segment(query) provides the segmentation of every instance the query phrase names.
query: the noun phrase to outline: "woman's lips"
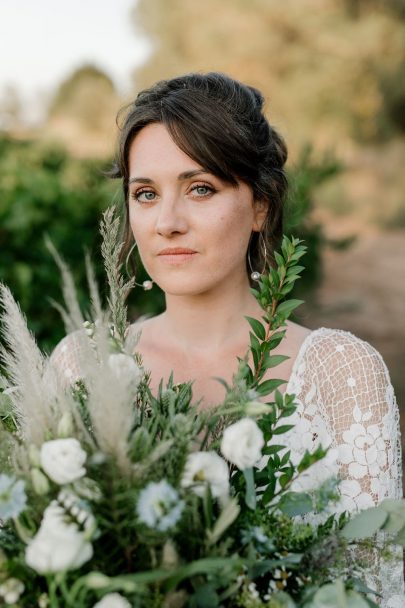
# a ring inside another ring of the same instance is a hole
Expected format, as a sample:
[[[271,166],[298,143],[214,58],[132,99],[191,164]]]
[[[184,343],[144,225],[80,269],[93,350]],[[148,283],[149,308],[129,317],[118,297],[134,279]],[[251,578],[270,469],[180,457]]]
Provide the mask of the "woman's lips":
[[[184,248],[168,248],[159,252],[158,257],[164,262],[170,264],[180,264],[190,260],[195,256],[197,252],[193,250]]]

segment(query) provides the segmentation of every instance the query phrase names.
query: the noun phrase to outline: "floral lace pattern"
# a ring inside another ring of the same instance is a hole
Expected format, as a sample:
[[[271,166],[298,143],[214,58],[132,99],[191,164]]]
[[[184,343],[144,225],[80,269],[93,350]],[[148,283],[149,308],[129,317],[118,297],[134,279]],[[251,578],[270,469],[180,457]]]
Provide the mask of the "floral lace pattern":
[[[298,407],[290,422],[296,426],[282,438],[291,446],[291,457],[294,463],[298,461],[306,449],[312,450],[319,444],[330,448],[326,458],[313,466],[308,473],[295,482],[294,491],[309,490],[334,474],[342,479],[340,486],[341,500],[334,508],[338,511],[357,511],[373,506],[385,498],[402,498],[401,450],[398,409],[387,369],[379,353],[370,345],[346,331],[321,328],[311,332],[302,345],[285,391],[295,394]],[[378,590],[382,597],[380,604],[383,608],[397,608],[405,606],[403,575],[402,550],[398,549],[391,561],[383,559],[376,548],[372,553],[373,573],[368,580],[369,586]],[[69,383],[80,377],[81,332],[75,332],[61,341],[51,358]]]
[[[292,460],[297,463],[306,449],[312,450],[318,443],[330,448],[327,457],[312,467],[308,474],[297,480],[295,490],[302,491],[313,488],[332,475],[338,475],[342,480],[339,487],[342,500],[333,508],[339,512],[346,510],[352,512],[368,508],[387,498],[402,498],[401,450],[398,409],[387,369],[380,355],[373,347],[346,331],[321,328],[311,333],[302,345],[286,389],[296,395],[298,407],[293,420],[295,427],[289,432],[288,442],[292,450]],[[402,556],[402,549],[398,548],[392,560],[383,560],[376,549],[372,553],[373,573],[368,579],[369,586],[378,590],[382,597],[379,604],[384,608],[395,608],[405,605]]]

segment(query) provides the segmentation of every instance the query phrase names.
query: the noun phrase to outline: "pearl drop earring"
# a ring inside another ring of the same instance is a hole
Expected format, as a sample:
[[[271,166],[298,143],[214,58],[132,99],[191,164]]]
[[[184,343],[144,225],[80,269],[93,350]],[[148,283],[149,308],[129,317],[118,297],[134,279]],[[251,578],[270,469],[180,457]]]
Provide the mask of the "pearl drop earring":
[[[259,281],[262,275],[265,271],[267,264],[267,250],[265,240],[261,231],[259,234],[259,241],[261,238],[261,246],[263,246],[264,267],[261,273],[257,270],[253,270],[251,262],[250,253],[250,242],[248,247],[247,256],[249,268],[251,272],[250,276],[253,281]]]
[[[152,290],[154,282],[150,279],[146,279],[142,284],[135,282],[133,283],[137,286],[141,287],[145,290],[143,291],[147,291]],[[129,277],[128,266],[129,259],[137,245],[135,241],[129,252],[126,259],[125,265],[126,271]]]

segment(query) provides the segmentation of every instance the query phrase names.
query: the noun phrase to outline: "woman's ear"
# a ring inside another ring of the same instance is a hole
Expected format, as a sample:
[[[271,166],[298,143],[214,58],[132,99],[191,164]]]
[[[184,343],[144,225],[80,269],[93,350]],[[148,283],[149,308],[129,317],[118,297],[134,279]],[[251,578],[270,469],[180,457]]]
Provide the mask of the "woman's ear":
[[[268,211],[268,202],[264,200],[258,200],[254,202],[254,218],[253,222],[252,231],[260,232],[262,229],[267,217]]]

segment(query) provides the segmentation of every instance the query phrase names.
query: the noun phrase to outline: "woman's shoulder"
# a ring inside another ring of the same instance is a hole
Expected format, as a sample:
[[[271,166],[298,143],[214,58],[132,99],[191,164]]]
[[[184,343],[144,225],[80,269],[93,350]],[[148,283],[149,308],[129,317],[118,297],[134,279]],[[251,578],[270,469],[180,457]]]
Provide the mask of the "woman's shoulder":
[[[52,352],[49,359],[50,363],[67,382],[73,382],[80,377],[80,361],[82,352],[85,347],[86,333],[85,328],[82,329],[78,329],[66,335],[57,345]]]
[[[323,327],[311,331],[303,343],[302,348],[302,354],[317,356],[322,355],[323,360],[346,359],[354,359],[360,357],[369,357],[383,362],[381,355],[375,347],[365,340],[346,330]]]
[[[339,393],[344,390],[351,394],[384,394],[388,401],[388,393],[392,394],[392,386],[388,370],[383,358],[377,349],[367,341],[345,330],[321,327],[312,331],[302,345],[296,364],[296,371],[299,370],[306,375],[317,379],[319,384],[328,389],[328,394]]]

